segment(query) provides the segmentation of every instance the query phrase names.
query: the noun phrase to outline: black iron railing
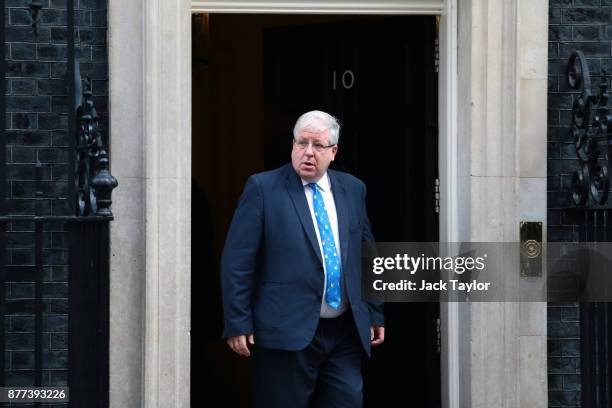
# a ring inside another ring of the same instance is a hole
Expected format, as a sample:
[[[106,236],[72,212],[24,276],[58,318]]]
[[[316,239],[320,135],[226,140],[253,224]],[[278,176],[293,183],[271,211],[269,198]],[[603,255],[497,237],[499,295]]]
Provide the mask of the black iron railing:
[[[32,383],[19,385],[41,386],[50,385],[43,380],[44,317],[49,305],[43,293],[45,274],[46,234],[64,235],[66,241],[63,245],[69,254],[68,269],[68,371],[68,385],[70,389],[70,407],[108,407],[108,391],[109,279],[109,226],[112,216],[8,216],[0,217],[0,271],[0,280],[4,288],[11,280],[28,281],[33,278],[35,287],[35,293],[31,303],[7,310],[7,301],[4,290],[0,291],[0,327],[5,327],[5,317],[19,311],[34,314],[34,377]],[[6,255],[8,226],[25,222],[33,224],[34,260],[29,269],[33,273],[24,275],[22,269],[19,276],[8,275]],[[0,361],[0,373],[6,373],[3,357]],[[2,351],[6,350],[3,330],[0,345]],[[37,179],[40,183],[41,165],[38,165]],[[16,385],[6,383],[5,375],[1,376],[2,385]],[[37,189],[38,200],[43,201],[42,193]]]
[[[581,51],[574,51],[568,60],[567,80],[570,88],[581,93],[574,96],[571,133],[575,144],[577,168],[573,174],[566,207],[551,209],[560,213],[561,224],[572,229],[571,240],[582,242],[612,242],[612,207],[609,203],[610,177],[612,173],[612,116],[609,111],[608,102],[608,91],[609,87],[606,70],[602,70],[600,79],[595,92],[592,88],[591,78],[585,57]],[[608,408],[612,402],[612,321],[612,306],[607,303],[580,303],[581,385],[582,407]]]

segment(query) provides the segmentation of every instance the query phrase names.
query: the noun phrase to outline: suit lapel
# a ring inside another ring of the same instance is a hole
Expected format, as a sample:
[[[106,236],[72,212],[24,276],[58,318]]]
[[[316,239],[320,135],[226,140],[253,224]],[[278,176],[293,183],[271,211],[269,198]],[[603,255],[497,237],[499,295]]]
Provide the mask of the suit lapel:
[[[349,227],[349,216],[348,203],[345,190],[337,174],[332,170],[328,170],[328,172],[330,179],[332,191],[336,208],[339,232],[339,236],[343,271],[345,270],[348,251],[349,233],[348,229]]]
[[[318,241],[315,233],[313,221],[300,177],[296,174],[293,168],[289,166],[286,186],[289,194],[305,232],[311,245],[321,264],[323,264]]]

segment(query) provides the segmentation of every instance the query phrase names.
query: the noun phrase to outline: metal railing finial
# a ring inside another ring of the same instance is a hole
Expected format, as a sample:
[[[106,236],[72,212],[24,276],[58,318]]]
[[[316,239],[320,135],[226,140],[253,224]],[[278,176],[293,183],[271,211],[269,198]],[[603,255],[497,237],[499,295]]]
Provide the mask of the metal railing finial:
[[[95,215],[102,216],[113,216],[110,208],[112,191],[118,184],[117,180],[113,177],[109,170],[109,159],[98,124],[98,115],[92,97],[92,84],[89,77],[83,80],[81,105],[77,109],[78,126],[76,146],[76,163],[75,180],[77,207],[77,216]]]

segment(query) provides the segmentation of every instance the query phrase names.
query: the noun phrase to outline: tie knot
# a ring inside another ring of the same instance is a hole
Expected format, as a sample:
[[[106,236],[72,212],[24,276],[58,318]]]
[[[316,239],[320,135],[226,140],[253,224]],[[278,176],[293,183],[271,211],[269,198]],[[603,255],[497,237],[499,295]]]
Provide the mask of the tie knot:
[[[310,183],[308,184],[313,191],[313,192],[316,191],[317,191],[317,187],[318,187],[316,183]]]

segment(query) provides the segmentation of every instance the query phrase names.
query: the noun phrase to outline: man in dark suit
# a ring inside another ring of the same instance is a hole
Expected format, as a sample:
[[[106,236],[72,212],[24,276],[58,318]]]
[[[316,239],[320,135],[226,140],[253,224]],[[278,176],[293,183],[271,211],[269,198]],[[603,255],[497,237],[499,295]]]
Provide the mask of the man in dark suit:
[[[365,204],[366,189],[364,183],[349,174],[327,169],[338,151],[339,124],[333,116],[321,111],[311,111],[301,116],[295,124],[291,163],[277,169],[251,176],[245,186],[228,233],[222,258],[222,283],[225,324],[224,337],[233,351],[247,357],[254,353],[254,402],[259,407],[362,407],[362,387],[361,364],[364,352],[369,356],[371,347],[384,342],[384,323],[381,304],[364,302],[362,295],[361,262],[362,241],[373,242]]]

